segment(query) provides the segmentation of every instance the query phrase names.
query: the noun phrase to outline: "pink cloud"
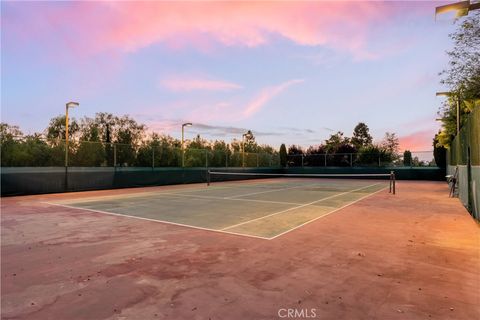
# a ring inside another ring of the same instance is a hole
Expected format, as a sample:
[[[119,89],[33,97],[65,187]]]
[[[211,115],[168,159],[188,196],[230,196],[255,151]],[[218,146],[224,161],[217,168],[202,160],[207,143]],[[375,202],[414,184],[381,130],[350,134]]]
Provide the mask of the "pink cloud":
[[[271,87],[266,88],[262,90],[258,96],[256,97],[248,104],[243,112],[243,117],[248,117],[259,111],[259,110],[273,98],[285,90],[292,85],[304,82],[304,80],[300,79],[295,79],[283,83],[277,86]]]
[[[213,80],[197,78],[181,77],[174,77],[166,79],[160,81],[160,85],[172,91],[177,91],[181,92],[197,90],[218,91],[223,91],[237,89],[241,88],[241,86],[237,84],[230,82],[218,80]]]
[[[313,2],[159,2],[152,1],[132,2],[74,2],[60,5],[51,1],[34,5],[17,4],[20,8],[24,5],[27,12],[5,17],[7,26],[16,30],[19,41],[52,41],[62,48],[70,48],[71,51],[86,55],[112,51],[133,52],[157,43],[161,43],[172,48],[193,47],[202,50],[211,50],[215,45],[231,46],[254,47],[270,43],[278,36],[285,38],[297,44],[307,46],[324,46],[348,53],[357,59],[372,59],[378,55],[368,49],[369,38],[380,23],[388,23],[393,16],[402,16],[402,6],[384,2],[367,1]],[[58,38],[52,38],[51,34],[59,34],[57,30],[64,30]],[[30,21],[26,25],[23,21]]]
[[[185,118],[206,123],[218,121],[232,123],[249,118],[258,112],[274,98],[286,90],[293,85],[304,82],[302,79],[293,79],[275,86],[266,87],[262,89],[246,102],[243,99],[239,100],[234,98],[231,100],[216,102],[212,102],[212,101],[200,103],[197,101],[194,108],[191,107],[181,108],[185,110],[191,110],[183,116]],[[175,110],[178,114],[179,110],[178,108]]]
[[[432,150],[433,146],[433,139],[435,132],[434,130],[424,130],[418,131],[413,133],[409,135],[402,136],[399,138],[400,142],[400,150],[423,151]]]

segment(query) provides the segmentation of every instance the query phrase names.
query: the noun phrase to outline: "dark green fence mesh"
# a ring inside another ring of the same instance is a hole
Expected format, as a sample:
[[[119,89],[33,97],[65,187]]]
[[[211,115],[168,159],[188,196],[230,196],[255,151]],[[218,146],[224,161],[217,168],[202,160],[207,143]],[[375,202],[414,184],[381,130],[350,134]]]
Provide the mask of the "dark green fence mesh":
[[[480,109],[478,106],[470,115],[465,125],[461,128],[460,133],[453,141],[449,153],[449,165],[467,165],[468,157],[468,149],[470,148],[471,165],[479,166],[480,164],[480,115]]]
[[[469,116],[468,119],[461,129],[459,134],[455,137],[447,154],[448,174],[458,174],[458,195],[462,203],[476,219],[480,219],[480,107],[476,107]]]

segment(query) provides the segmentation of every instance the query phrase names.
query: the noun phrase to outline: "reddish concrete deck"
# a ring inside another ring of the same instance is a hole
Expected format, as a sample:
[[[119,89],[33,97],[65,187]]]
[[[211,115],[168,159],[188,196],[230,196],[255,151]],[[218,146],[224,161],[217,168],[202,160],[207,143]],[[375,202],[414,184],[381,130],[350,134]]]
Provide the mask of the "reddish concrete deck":
[[[42,204],[40,200],[135,192],[142,189],[106,191],[71,194],[2,198],[1,274],[2,319],[282,319],[288,309],[319,319],[480,319],[480,229],[457,199],[448,199],[448,189],[445,183],[399,181],[396,197],[381,192],[274,240],[263,240],[100,214]]]

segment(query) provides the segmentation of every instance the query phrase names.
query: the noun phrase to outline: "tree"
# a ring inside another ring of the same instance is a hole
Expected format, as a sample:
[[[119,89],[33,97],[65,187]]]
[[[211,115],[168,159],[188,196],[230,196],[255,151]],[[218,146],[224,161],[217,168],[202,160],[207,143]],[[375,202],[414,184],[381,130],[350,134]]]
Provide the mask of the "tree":
[[[351,158],[350,154],[357,151],[356,147],[352,145],[349,138],[344,136],[343,132],[338,131],[337,133],[331,135],[329,139],[325,141],[325,149],[328,154],[327,159],[328,165],[335,166],[348,166],[351,162]]]
[[[381,146],[382,148],[394,155],[398,152],[399,144],[399,140],[395,133],[386,132],[383,140]]]
[[[0,132],[1,154],[1,166],[14,166],[16,163],[16,154],[20,148],[21,142],[17,139],[22,138],[23,134],[18,126],[12,126],[6,123],[0,123]]]
[[[304,152],[300,146],[295,145],[291,145],[288,149],[288,165],[291,166],[302,166],[302,160]]]
[[[411,166],[412,164],[412,155],[411,151],[407,150],[404,151],[403,161],[403,165],[406,166]]]
[[[353,164],[353,155],[357,153],[357,151],[356,147],[348,143],[343,143],[337,147],[334,154],[328,156],[329,158],[329,162],[328,160],[329,165],[334,166],[352,166]]]
[[[419,167],[426,166],[430,165],[428,163],[422,160],[421,160],[416,156],[415,156],[412,161],[412,166]]]
[[[208,141],[204,139],[198,134],[195,139],[191,140],[185,151],[185,167],[205,167],[207,164],[207,159],[210,149]]]
[[[288,149],[288,155],[300,155],[304,153],[301,146],[294,145],[290,145]]]
[[[390,164],[393,160],[393,156],[391,152],[387,151],[386,149],[381,146],[377,145],[370,145],[360,150],[357,157],[356,162],[361,165],[370,166],[381,166],[386,164]]]
[[[325,166],[326,158],[325,160],[326,155],[326,151],[324,145],[320,145],[316,146],[311,146],[307,149],[306,154],[305,160],[304,161],[304,165],[309,166]]]
[[[215,140],[215,141],[212,146],[212,157],[211,157],[209,165],[213,167],[223,167],[228,165],[229,160],[231,153],[228,144],[224,141]]]
[[[344,137],[344,133],[340,131],[336,133],[331,135],[329,139],[325,141],[325,148],[328,153],[335,153],[340,146],[344,144],[349,144],[350,142],[348,137]]]
[[[480,94],[480,11],[473,11],[470,15],[464,19],[455,21],[460,23],[458,29],[449,36],[454,42],[453,50],[446,52],[450,59],[447,69],[445,69],[439,74],[443,76],[441,83],[447,86],[452,94],[442,105],[438,113],[442,122],[442,132],[436,136],[439,146],[448,147],[456,134],[456,124],[457,120],[456,115],[457,102],[459,103],[460,123],[461,128],[465,122],[468,113],[472,111],[474,105],[479,104]]]
[[[246,153],[257,153],[258,151],[258,145],[256,142],[255,136],[254,135],[251,130],[248,130],[245,134],[243,138],[244,138],[244,148]]]
[[[464,93],[468,95],[473,94],[476,98],[480,98],[480,12],[475,11],[463,20],[457,20],[456,22],[462,21],[459,28],[453,33],[448,36],[454,41],[454,46],[452,50],[446,52],[450,59],[447,69],[444,70],[439,74],[444,76],[441,83],[446,85],[452,90],[464,89]]]
[[[79,128],[80,140],[83,141],[91,141],[100,142],[100,129],[98,123],[95,122],[93,118],[84,117],[84,118],[80,120]]]
[[[72,164],[78,166],[99,166],[108,164],[104,145],[101,143],[100,130],[100,125],[93,119],[86,117],[81,120],[79,127],[80,140],[78,148],[72,160]]]
[[[117,117],[110,113],[106,113],[100,112],[101,113],[96,113],[94,122],[98,125],[100,135],[101,139],[105,144],[105,150],[107,166],[114,166],[114,155],[115,151],[113,145],[113,130]]]
[[[433,140],[433,144],[434,150],[433,152],[436,165],[441,168],[446,168],[447,162],[447,158],[446,160],[447,154],[447,150],[439,141],[439,135],[437,134]]]
[[[188,147],[190,149],[203,149],[208,148],[208,141],[202,138],[201,137],[198,133],[197,136],[189,142]]]
[[[20,157],[17,153],[16,161],[16,165],[25,166],[33,166],[35,167],[60,165],[63,164],[63,157],[59,158],[53,158],[52,150],[43,138],[38,134],[34,134],[32,135],[27,135],[24,140],[21,146],[22,151]]]
[[[278,165],[278,161],[279,161],[278,157],[279,155],[277,151],[272,147],[268,145],[259,145],[258,148],[259,166],[263,167],[267,166],[271,166]]]
[[[66,132],[66,119],[65,115],[59,115],[59,116],[52,118],[46,130],[47,139],[51,142],[56,144],[60,143],[60,140],[65,140]],[[69,117],[69,139],[72,139],[79,131],[79,125],[75,118]]]
[[[52,156],[52,150],[40,135],[36,133],[32,135],[23,136],[22,132],[18,126],[12,126],[5,123],[0,123],[0,130],[1,154],[1,166],[45,166],[62,165],[63,155],[57,163]]]
[[[361,122],[357,124],[357,125],[354,129],[352,138],[351,139],[351,143],[358,149],[371,145],[372,141],[372,137],[369,133],[369,129],[367,125],[365,123]]]
[[[176,167],[181,166],[181,158],[182,154],[181,149],[181,141],[170,136],[166,135],[162,135],[152,134],[152,143],[155,148],[155,166]]]
[[[2,144],[8,141],[14,141],[16,137],[22,137],[23,133],[18,126],[13,126],[6,123],[0,123],[0,141]]]
[[[279,153],[280,157],[280,164],[282,167],[286,167],[287,163],[287,150],[285,144],[281,144]]]
[[[254,135],[251,130],[248,130],[242,137],[242,145],[241,143],[242,148],[241,151],[245,153],[241,155],[242,159],[242,165],[244,160],[245,162],[245,166],[250,167],[257,166],[257,157],[256,153],[258,153],[259,149],[259,148]]]
[[[117,164],[128,166],[133,164],[135,160],[137,146],[141,142],[145,135],[145,125],[137,123],[134,119],[130,118],[127,114],[122,117],[114,119],[114,125],[113,129],[114,139],[113,141],[116,145]]]

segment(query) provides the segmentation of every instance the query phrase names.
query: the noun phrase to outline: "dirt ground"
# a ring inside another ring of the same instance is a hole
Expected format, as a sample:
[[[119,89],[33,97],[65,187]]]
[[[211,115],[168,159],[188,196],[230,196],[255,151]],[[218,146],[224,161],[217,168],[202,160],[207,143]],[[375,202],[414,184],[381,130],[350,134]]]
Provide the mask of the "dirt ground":
[[[457,199],[448,198],[448,188],[445,183],[399,181],[396,196],[381,192],[275,239],[268,240],[225,234],[50,205],[40,202],[54,199],[139,192],[150,188],[21,197],[2,198],[1,227],[1,319],[313,319],[480,319],[480,228]]]

